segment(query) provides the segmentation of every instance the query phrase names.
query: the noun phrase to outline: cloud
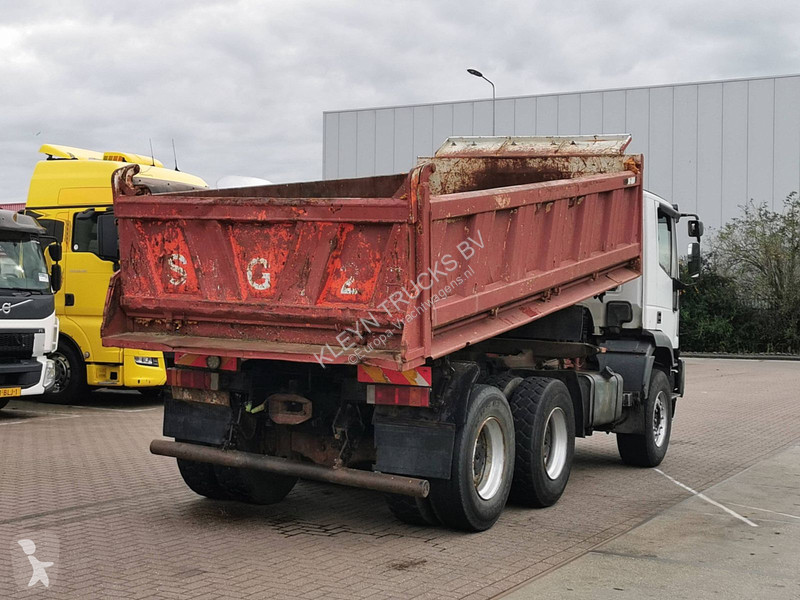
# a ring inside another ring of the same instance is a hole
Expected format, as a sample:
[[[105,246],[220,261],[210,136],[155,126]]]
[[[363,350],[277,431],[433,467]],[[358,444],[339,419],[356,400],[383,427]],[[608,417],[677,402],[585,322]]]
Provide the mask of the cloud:
[[[0,202],[24,200],[39,145],[44,142],[148,154],[151,138],[158,157],[170,165],[171,139],[175,138],[181,168],[213,182],[225,174],[257,176],[280,182],[321,177],[323,110],[468,99],[490,95],[489,86],[465,74],[467,66],[480,69],[496,82],[498,97],[515,95],[794,72],[800,58],[796,33],[800,20],[796,3],[692,2],[530,2],[426,1],[396,2],[314,1],[144,2],[119,4],[96,1],[16,3],[5,7],[0,33],[0,143],[4,161],[0,174]]]

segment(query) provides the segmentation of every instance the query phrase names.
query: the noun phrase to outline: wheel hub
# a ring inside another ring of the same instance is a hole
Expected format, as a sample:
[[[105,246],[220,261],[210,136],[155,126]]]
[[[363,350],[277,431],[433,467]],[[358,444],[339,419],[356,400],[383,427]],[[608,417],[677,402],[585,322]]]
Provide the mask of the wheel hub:
[[[495,417],[489,417],[479,427],[473,450],[473,482],[478,496],[484,500],[489,500],[495,496],[501,487],[505,465],[505,441],[501,425]]]
[[[63,354],[57,353],[51,353],[50,358],[54,361],[55,375],[53,386],[50,391],[53,393],[59,393],[65,389],[71,374],[69,363],[67,359]]]
[[[665,441],[667,428],[667,419],[668,419],[665,402],[665,396],[663,391],[658,393],[654,402],[653,425],[653,432],[654,442],[657,447],[661,447]]]
[[[550,413],[547,420],[542,443],[542,458],[545,471],[550,479],[554,480],[558,478],[563,471],[566,464],[568,449],[568,440],[566,420],[566,416],[562,408],[556,407]]]

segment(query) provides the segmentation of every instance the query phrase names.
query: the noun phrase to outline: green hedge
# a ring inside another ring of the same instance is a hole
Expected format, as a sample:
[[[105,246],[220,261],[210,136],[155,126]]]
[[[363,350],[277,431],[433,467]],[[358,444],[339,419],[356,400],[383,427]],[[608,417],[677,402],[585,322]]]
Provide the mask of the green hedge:
[[[740,353],[779,353],[800,354],[800,316],[792,311],[783,311],[778,308],[753,306],[739,299],[735,281],[722,275],[707,263],[699,283],[684,290],[681,297],[681,311],[680,344],[683,351]]]

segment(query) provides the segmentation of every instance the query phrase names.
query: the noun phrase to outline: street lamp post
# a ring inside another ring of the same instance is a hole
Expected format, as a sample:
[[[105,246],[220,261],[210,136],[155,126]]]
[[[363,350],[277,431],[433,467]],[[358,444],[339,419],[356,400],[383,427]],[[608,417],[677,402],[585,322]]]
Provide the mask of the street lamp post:
[[[472,75],[483,79],[489,83],[492,87],[492,135],[495,136],[495,104],[496,100],[495,91],[495,85],[492,81],[487,78],[478,70],[469,68],[467,72]]]

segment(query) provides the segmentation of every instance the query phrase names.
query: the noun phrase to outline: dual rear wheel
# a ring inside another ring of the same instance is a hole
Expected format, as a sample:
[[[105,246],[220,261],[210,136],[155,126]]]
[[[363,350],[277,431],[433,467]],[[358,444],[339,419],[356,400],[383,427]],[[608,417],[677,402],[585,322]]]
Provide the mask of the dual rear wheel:
[[[520,504],[539,507],[550,506],[558,500],[567,484],[574,450],[574,417],[571,398],[564,384],[557,380],[537,377],[524,379],[506,374],[473,387],[462,424],[456,432],[450,480],[431,480],[430,498],[416,499],[389,496],[389,507],[399,520],[418,525],[443,524],[450,527],[471,531],[482,531],[492,526],[499,517],[509,496]]]
[[[222,466],[176,458],[181,476],[188,487],[197,494],[215,500],[232,500],[254,504],[266,505],[276,503],[284,499],[296,484],[297,478],[253,470]]]
[[[297,478],[238,468],[224,467],[181,459],[177,459],[178,467],[181,475],[188,487],[197,494],[215,500],[234,500],[254,504],[266,505],[276,503],[284,499],[295,485]]]

